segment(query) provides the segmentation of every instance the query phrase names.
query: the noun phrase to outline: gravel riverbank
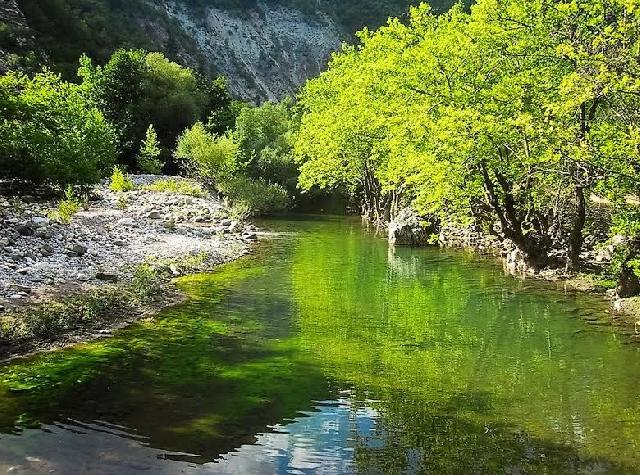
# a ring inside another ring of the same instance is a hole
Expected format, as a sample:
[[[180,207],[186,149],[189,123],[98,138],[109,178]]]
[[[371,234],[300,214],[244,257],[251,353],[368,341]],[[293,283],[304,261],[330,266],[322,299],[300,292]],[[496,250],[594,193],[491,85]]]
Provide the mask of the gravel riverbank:
[[[256,227],[231,219],[223,203],[214,196],[195,196],[146,190],[144,186],[168,177],[134,176],[136,190],[124,193],[113,193],[105,184],[94,188],[86,208],[75,215],[69,224],[58,223],[48,217],[55,206],[54,202],[37,202],[29,198],[0,197],[0,311],[4,312],[56,295],[131,280],[136,266],[147,261],[168,265],[175,276],[180,274],[180,261],[189,256],[199,256],[204,267],[234,259],[247,252],[250,243],[257,239]]]

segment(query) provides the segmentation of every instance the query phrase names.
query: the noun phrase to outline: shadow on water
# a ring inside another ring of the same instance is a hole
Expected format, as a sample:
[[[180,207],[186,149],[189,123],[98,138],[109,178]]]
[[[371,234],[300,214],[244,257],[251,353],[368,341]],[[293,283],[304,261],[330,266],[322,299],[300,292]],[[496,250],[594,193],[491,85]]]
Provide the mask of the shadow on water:
[[[582,318],[603,315],[606,307],[589,296],[566,296],[548,285],[507,279],[495,264],[462,254],[431,250],[401,249],[391,253],[384,242],[362,232],[357,220],[334,219],[274,221],[268,225],[291,235],[262,245],[255,255],[223,267],[213,274],[182,279],[179,283],[191,300],[117,333],[116,337],[18,361],[0,368],[0,472],[12,468],[15,473],[137,473],[142,470],[156,474],[193,473],[639,473],[640,405],[636,394],[640,371],[640,352],[609,327],[591,327]]]

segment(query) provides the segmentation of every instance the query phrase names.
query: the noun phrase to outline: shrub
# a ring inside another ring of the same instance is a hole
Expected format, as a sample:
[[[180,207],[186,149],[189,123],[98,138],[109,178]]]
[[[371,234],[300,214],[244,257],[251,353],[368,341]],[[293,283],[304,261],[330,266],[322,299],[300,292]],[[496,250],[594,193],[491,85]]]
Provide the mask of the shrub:
[[[115,192],[121,192],[132,191],[135,187],[135,186],[131,179],[126,175],[120,167],[114,167],[113,173],[112,173],[110,185],[110,189]]]
[[[130,289],[131,289],[135,299],[140,302],[146,302],[159,292],[163,284],[162,274],[149,264],[142,264],[136,267]]]
[[[129,204],[129,200],[127,196],[124,194],[120,194],[118,197],[117,204],[117,208],[122,211],[124,211],[128,208]]]
[[[144,186],[143,189],[158,192],[166,192],[187,195],[197,197],[203,197],[207,196],[207,192],[200,185],[186,180],[172,179],[162,179],[164,180],[159,180],[152,184]]]
[[[228,199],[236,212],[242,211],[244,215],[263,215],[276,214],[285,211],[289,203],[288,195],[285,189],[281,185],[269,183],[261,179],[253,180],[241,175],[219,184],[218,188]]]
[[[138,166],[142,172],[153,174],[158,174],[162,171],[163,163],[157,158],[161,155],[161,150],[154,127],[153,125],[149,125],[138,156]]]
[[[56,210],[51,214],[51,218],[65,224],[69,224],[73,215],[74,215],[81,210],[85,203],[83,199],[82,201],[74,192],[72,187],[68,186],[65,191],[65,198],[59,202]]]
[[[200,121],[180,136],[175,153],[176,158],[181,159],[188,170],[213,183],[217,183],[228,177],[236,170],[235,157],[238,149],[232,137],[228,135],[218,137],[208,133],[204,125]]]
[[[34,183],[60,185],[97,183],[113,165],[116,155],[115,145],[116,141],[115,133],[100,111],[90,106],[84,97],[79,86],[62,81],[60,77],[46,70],[31,79],[19,73],[12,72],[0,77],[0,107],[3,119],[0,123],[0,178],[19,179],[30,181]]]

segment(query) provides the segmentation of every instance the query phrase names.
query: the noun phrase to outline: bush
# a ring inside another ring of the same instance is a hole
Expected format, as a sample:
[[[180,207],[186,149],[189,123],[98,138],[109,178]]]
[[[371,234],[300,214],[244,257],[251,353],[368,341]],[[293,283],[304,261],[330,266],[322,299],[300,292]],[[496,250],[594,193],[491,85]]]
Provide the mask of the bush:
[[[227,135],[218,137],[208,132],[202,123],[198,122],[180,136],[175,153],[176,158],[181,159],[188,170],[215,184],[225,179],[235,171],[235,157],[238,149],[232,137]]]
[[[65,224],[69,224],[73,215],[74,215],[81,210],[85,203],[85,202],[76,196],[71,186],[68,186],[65,191],[65,197],[58,205],[57,210],[51,213],[51,218]]]
[[[0,77],[0,107],[3,119],[0,123],[0,178],[20,179],[39,184],[65,185],[70,184],[95,184],[108,173],[116,158],[115,133],[100,111],[90,106],[84,97],[79,86],[62,81],[60,77],[50,72],[45,71],[30,79],[22,74],[13,72]]]
[[[110,189],[115,192],[122,192],[131,191],[136,187],[132,181],[123,171],[120,167],[114,167],[113,173],[111,177]]]
[[[219,184],[218,188],[227,198],[238,215],[238,210],[242,210],[242,214],[249,215],[267,215],[280,213],[287,209],[289,202],[289,198],[287,192],[281,185],[269,183],[261,179],[253,180],[244,176],[238,176]]]
[[[162,275],[152,266],[148,264],[140,264],[135,270],[130,289],[136,301],[145,302],[155,296],[161,289],[163,282]]]

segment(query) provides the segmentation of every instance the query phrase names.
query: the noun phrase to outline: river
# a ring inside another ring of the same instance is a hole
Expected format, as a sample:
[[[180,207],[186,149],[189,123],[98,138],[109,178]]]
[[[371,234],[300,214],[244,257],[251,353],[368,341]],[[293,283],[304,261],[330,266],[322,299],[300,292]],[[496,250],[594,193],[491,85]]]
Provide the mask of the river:
[[[385,242],[365,232],[357,219],[302,219],[264,223],[278,235],[261,243],[254,254],[208,274],[183,278],[178,283],[190,300],[116,333],[114,337],[15,361],[0,368],[0,473],[117,474],[142,473],[162,474],[523,473],[640,473],[640,350],[621,330],[608,325],[607,303],[592,295],[563,293],[552,284],[519,280],[505,275],[497,263],[461,252],[400,248],[392,252]]]

